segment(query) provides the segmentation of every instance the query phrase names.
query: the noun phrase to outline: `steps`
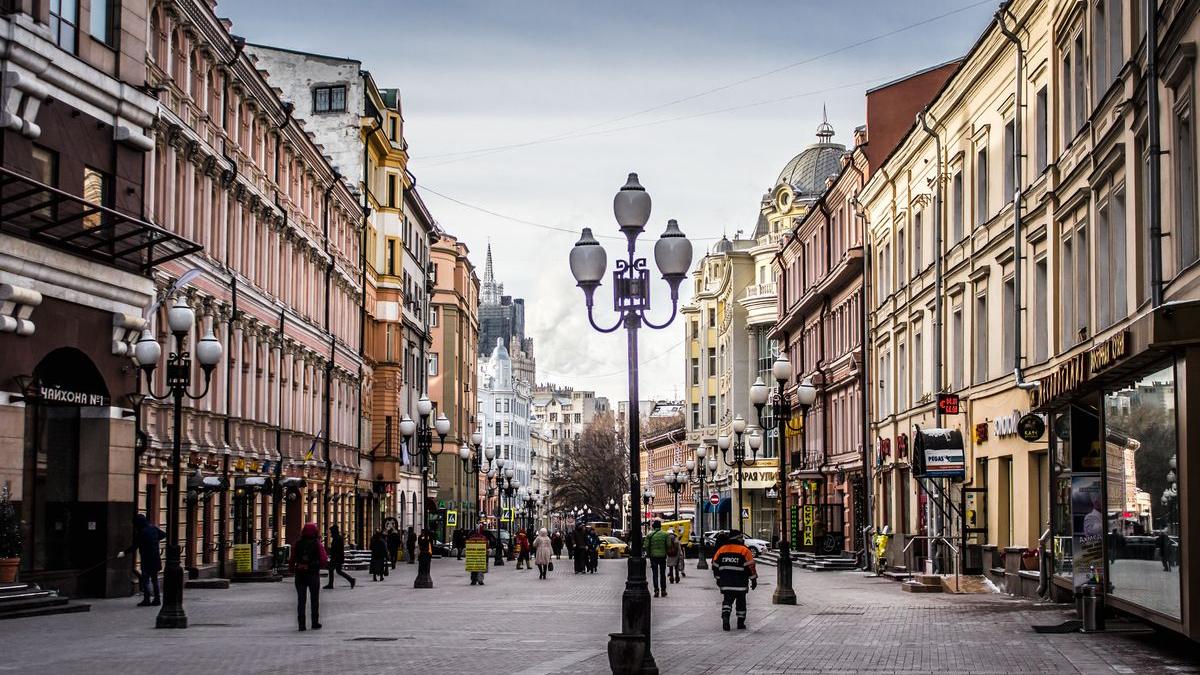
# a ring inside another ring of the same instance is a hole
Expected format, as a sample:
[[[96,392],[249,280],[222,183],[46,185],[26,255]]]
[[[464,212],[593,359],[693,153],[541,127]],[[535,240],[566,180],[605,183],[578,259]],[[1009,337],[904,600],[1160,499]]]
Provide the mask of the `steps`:
[[[233,583],[254,583],[279,582],[283,580],[283,576],[276,574],[271,570],[258,570],[246,573],[236,573],[230,577],[229,581]]]
[[[903,583],[901,587],[903,591],[914,593],[943,593],[942,577],[935,575],[930,575],[918,574],[911,580]]]
[[[842,556],[823,556],[807,552],[793,554],[793,558],[802,568],[812,571],[851,571],[859,568],[854,558]]]
[[[343,567],[344,570],[369,570],[371,554],[369,550],[363,550],[354,549],[345,551]]]
[[[70,598],[61,595],[56,591],[43,589],[35,584],[19,583],[0,584],[0,619],[11,619],[64,613],[85,612],[90,610],[90,605],[82,603],[71,604]]]

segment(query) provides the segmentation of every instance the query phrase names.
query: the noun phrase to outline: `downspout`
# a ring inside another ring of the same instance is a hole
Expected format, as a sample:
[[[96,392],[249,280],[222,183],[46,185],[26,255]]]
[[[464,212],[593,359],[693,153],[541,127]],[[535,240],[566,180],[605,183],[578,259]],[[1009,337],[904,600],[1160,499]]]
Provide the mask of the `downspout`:
[[[917,114],[917,122],[925,133],[934,139],[935,147],[935,158],[934,223],[935,295],[934,328],[934,376],[933,389],[935,396],[941,393],[943,388],[943,342],[944,338],[943,317],[944,312],[943,299],[944,289],[943,266],[943,251],[944,241],[942,219],[943,162],[941,138],[928,123],[929,109],[927,105]],[[935,399],[934,412],[934,428],[942,428],[942,415]]]
[[[239,319],[237,276],[231,274],[231,315],[226,327],[226,344],[230,352],[226,359],[226,378],[225,413],[223,421],[223,431],[225,450],[223,461],[222,473],[228,487],[229,480],[229,465],[231,441],[231,424],[234,363],[232,358],[233,350],[233,323]],[[227,519],[229,510],[228,501],[229,487],[221,491],[219,499],[218,576],[226,579]]]
[[[359,478],[363,472],[361,468],[363,444],[363,419],[361,407],[364,393],[365,333],[367,328],[366,293],[366,269],[368,252],[369,218],[371,212],[368,186],[369,154],[364,144],[361,189],[362,187],[362,231],[360,237],[359,265],[360,269],[360,290],[361,296],[359,310],[360,320],[359,324],[358,367],[358,396],[356,404],[357,447],[355,454]],[[357,495],[357,476],[356,478],[355,516],[360,520],[355,525],[358,542],[365,539],[364,513],[365,507],[359,507]]]
[[[867,243],[869,239],[866,234],[869,224],[867,214],[862,210],[857,193],[851,198],[855,217],[862,221],[863,276],[860,286],[860,346],[860,398],[861,449],[866,497],[867,523],[861,524],[860,529],[864,553],[863,558],[864,569],[870,570],[870,540],[868,532],[874,522],[875,514],[875,487],[871,461],[869,408],[867,400],[869,392],[868,385],[869,360],[868,356],[869,332],[868,309],[868,288],[870,257]],[[865,185],[867,176],[864,171],[857,166],[852,157],[850,167],[860,176],[860,188]]]
[[[1159,101],[1157,85],[1159,76],[1156,50],[1158,44],[1157,7],[1159,2],[1149,1],[1144,3],[1146,10],[1146,39],[1147,125],[1147,154],[1148,168],[1147,185],[1149,212],[1150,291],[1152,308],[1159,308],[1163,302],[1162,222],[1161,207],[1161,138]]]
[[[323,416],[325,471],[322,522],[322,526],[328,527],[330,514],[332,471],[331,444],[331,419],[332,413],[331,390],[331,382],[336,352],[336,343],[330,327],[331,319],[331,310],[330,306],[333,263],[333,257],[330,251],[329,240],[330,218],[330,195],[337,186],[341,178],[340,173],[335,169],[333,173],[333,179],[324,192],[323,199],[323,247],[327,260],[325,269],[324,320],[324,329],[329,340],[330,353],[325,367],[324,380],[324,391],[325,403]]]
[[[279,312],[279,320],[277,332],[280,340],[280,355],[277,370],[277,414],[275,439],[277,460],[275,471],[275,478],[272,492],[276,546],[282,544],[280,533],[284,530],[282,522],[283,518],[283,490],[280,484],[282,476],[282,468],[284,461],[282,438],[282,430],[284,395],[285,389],[283,367],[284,363],[283,344],[286,328],[286,310],[281,308]],[[291,372],[288,378],[290,384]]]
[[[1013,177],[1014,189],[1012,197],[1013,207],[1013,251],[1014,255],[1013,270],[1014,305],[1013,318],[1013,372],[1015,384],[1019,389],[1028,391],[1038,388],[1038,382],[1025,382],[1022,367],[1022,320],[1023,316],[1022,273],[1022,211],[1023,207],[1022,176],[1023,145],[1022,130],[1024,69],[1025,53],[1019,38],[1008,28],[1005,15],[1008,9],[1001,9],[994,14],[998,28],[1003,36],[1014,45],[1016,53],[1014,88],[1013,145]]]

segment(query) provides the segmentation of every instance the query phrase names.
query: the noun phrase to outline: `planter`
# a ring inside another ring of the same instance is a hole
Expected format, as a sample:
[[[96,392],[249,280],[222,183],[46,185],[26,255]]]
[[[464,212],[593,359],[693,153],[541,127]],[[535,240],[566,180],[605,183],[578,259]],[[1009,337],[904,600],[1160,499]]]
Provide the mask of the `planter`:
[[[1039,556],[1034,555],[1032,556],[1022,556],[1021,561],[1021,566],[1022,570],[1031,571],[1037,571],[1039,568]]]
[[[641,674],[646,649],[643,634],[610,633],[610,640],[608,644],[608,653],[611,672],[615,675],[637,675]]]
[[[11,583],[15,582],[20,560],[19,556],[12,558],[0,558],[0,583]]]

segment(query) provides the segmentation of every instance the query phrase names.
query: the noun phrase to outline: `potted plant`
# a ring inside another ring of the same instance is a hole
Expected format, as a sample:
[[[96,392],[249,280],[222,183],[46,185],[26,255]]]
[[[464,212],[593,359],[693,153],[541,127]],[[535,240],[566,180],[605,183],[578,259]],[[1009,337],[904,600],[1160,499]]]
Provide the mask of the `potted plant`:
[[[11,503],[8,487],[0,487],[0,583],[11,583],[15,581],[17,571],[20,559],[21,548],[20,525],[14,508]]]
[[[1029,548],[1021,552],[1021,564],[1023,570],[1036,571],[1039,569],[1039,551],[1035,548]]]

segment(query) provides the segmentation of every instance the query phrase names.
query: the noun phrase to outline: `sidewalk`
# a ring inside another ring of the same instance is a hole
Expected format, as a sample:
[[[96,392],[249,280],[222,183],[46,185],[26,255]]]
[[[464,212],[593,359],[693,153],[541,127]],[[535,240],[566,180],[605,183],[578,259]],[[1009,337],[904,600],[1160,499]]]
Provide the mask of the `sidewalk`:
[[[400,564],[386,581],[376,583],[363,573],[353,591],[340,578],[334,591],[322,591],[322,631],[296,632],[292,581],[276,584],[235,585],[230,590],[190,590],[184,596],[191,627],[180,632],[153,629],[156,608],[136,608],[137,598],[95,601],[89,613],[0,622],[0,669],[26,673],[171,674],[350,673],[553,675],[607,673],[606,634],[620,630],[620,597],[625,575],[624,561],[601,560],[599,574],[575,576],[565,557],[546,581],[538,581],[536,571],[517,571],[512,563],[488,573],[486,586],[472,588],[460,562],[450,559],[433,561],[434,590],[413,590],[416,565]],[[1131,635],[1035,634],[1030,624],[1056,624],[1071,617],[1059,606],[1044,607],[999,596],[909,595],[893,582],[863,577],[862,572],[795,573],[799,607],[771,606],[774,568],[764,568],[759,590],[750,593],[749,631],[721,631],[718,595],[709,572],[693,571],[664,598],[654,600],[654,652],[663,675],[834,673],[983,673],[1200,673],[1200,666],[1167,649],[1168,640]]]

